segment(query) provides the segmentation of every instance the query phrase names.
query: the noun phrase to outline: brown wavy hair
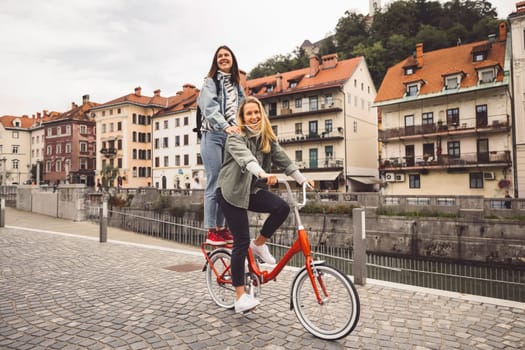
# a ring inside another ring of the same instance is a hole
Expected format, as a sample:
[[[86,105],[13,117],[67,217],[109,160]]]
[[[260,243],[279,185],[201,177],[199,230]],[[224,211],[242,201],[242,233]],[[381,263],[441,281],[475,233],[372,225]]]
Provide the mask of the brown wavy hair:
[[[232,57],[232,62],[231,79],[236,85],[240,85],[240,73],[236,57],[231,49],[227,45],[223,45],[218,47],[214,54],[211,66],[209,71],[207,77],[212,78],[216,76],[218,70],[217,57],[220,50],[223,49],[229,51]]]

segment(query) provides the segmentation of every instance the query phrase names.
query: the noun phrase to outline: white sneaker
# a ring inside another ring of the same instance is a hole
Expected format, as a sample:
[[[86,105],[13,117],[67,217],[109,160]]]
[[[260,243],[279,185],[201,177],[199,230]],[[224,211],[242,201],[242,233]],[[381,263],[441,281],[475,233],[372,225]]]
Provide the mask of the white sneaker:
[[[276,263],[276,259],[272,256],[267,245],[265,244],[258,246],[254,243],[254,240],[251,240],[250,244],[250,248],[251,248],[253,253],[258,256],[266,263],[270,264],[274,264]]]
[[[241,313],[249,311],[255,308],[256,306],[260,304],[260,302],[252,296],[248,294],[244,293],[239,299],[235,301],[235,312],[237,313]]]

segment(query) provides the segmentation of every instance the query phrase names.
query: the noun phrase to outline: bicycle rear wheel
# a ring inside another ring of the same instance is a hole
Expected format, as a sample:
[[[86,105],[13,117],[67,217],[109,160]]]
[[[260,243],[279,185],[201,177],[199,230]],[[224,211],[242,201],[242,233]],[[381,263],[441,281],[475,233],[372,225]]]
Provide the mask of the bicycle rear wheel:
[[[234,307],[235,299],[235,289],[232,284],[231,269],[231,251],[224,249],[217,249],[210,253],[209,258],[218,274],[215,273],[211,266],[207,266],[205,271],[207,287],[210,295],[217,305],[230,309]]]
[[[326,340],[334,340],[342,338],[348,335],[356,326],[359,320],[360,308],[359,298],[356,290],[349,278],[338,270],[328,265],[316,265],[314,268],[315,282],[321,294],[322,299],[322,303],[318,303],[315,293],[306,268],[303,268],[297,275],[292,285],[292,304],[296,315],[303,327],[316,337]]]

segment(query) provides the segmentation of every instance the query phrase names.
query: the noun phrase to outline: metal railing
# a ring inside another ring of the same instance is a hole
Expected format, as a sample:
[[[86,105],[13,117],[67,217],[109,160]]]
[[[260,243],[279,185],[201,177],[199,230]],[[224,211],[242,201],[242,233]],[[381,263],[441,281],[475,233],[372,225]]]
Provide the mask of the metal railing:
[[[525,267],[521,266],[504,265],[476,262],[439,261],[431,259],[387,256],[367,253],[367,269],[369,278],[405,284],[517,301],[525,302]],[[155,212],[122,210],[109,210],[108,225],[158,238],[172,241],[200,248],[201,243],[206,239],[206,230],[202,228],[202,222]],[[323,260],[347,274],[353,275],[352,267],[353,263],[353,249],[349,247],[331,247],[323,245],[311,246],[316,260]],[[285,245],[269,244],[272,253],[277,256],[282,256],[289,247]],[[296,255],[289,263],[293,266],[299,267],[305,263],[301,255]],[[91,220],[99,220],[99,207],[90,207],[89,211]]]

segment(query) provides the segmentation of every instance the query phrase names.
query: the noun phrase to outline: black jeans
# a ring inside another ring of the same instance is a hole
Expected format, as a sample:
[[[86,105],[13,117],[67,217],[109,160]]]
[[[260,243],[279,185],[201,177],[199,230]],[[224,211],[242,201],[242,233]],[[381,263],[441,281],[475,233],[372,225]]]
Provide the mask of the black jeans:
[[[244,264],[249,246],[250,242],[250,237],[248,215],[246,209],[237,207],[230,204],[223,198],[220,187],[216,193],[217,200],[222,210],[229,228],[234,238],[231,261],[232,279],[232,283],[235,287],[244,285]],[[270,213],[262,226],[261,233],[265,238],[270,238],[286,219],[290,211],[289,205],[282,199],[268,190],[262,189],[255,194],[251,194],[250,197],[248,210],[260,213]]]

